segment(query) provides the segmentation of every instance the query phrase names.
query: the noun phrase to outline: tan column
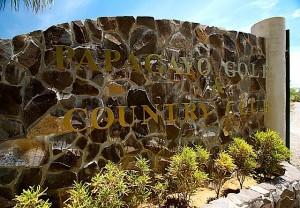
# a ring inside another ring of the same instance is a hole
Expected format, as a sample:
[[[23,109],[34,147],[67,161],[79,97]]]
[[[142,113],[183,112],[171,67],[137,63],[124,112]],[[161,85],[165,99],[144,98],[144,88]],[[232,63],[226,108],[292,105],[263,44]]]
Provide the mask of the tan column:
[[[269,19],[263,20],[259,22],[252,26],[251,31],[252,34],[266,38],[266,52],[267,66],[266,91],[266,98],[269,104],[269,112],[265,113],[265,126],[273,130],[277,131],[284,140],[285,142],[286,130],[286,112],[286,77],[285,54],[286,47],[285,32],[285,19],[282,17],[274,17]]]

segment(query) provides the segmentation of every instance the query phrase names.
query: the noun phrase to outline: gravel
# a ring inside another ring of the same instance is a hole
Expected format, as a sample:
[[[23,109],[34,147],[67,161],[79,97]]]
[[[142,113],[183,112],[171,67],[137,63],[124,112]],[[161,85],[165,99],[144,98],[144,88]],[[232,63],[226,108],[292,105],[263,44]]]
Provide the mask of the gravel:
[[[294,102],[296,103],[292,103],[291,108],[290,121],[291,119],[290,128],[290,144],[292,155],[291,160],[291,164],[300,169],[300,102]]]

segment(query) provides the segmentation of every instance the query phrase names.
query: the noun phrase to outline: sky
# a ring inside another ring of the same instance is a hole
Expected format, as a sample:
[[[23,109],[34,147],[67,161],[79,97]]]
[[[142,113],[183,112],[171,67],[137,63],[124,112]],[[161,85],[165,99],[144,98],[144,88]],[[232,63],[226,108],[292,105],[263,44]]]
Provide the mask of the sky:
[[[295,87],[300,88],[300,0],[204,0],[108,0],[54,0],[53,6],[38,14],[34,14],[29,10],[22,8],[17,12],[13,11],[8,4],[4,11],[0,11],[0,38],[11,38],[17,35],[27,33],[36,30],[44,30],[53,25],[60,23],[69,22],[75,20],[93,19],[93,18],[109,16],[151,16],[157,19],[175,19],[185,21],[196,22],[205,25],[221,27],[230,30],[249,32],[252,25],[264,19],[280,16],[286,18],[286,29],[290,29],[291,79],[291,87]]]

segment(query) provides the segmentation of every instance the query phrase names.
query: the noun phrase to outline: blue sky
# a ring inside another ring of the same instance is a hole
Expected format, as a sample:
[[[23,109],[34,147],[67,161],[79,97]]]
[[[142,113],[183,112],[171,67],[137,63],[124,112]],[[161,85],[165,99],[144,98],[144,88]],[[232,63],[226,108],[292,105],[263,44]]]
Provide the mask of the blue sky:
[[[22,34],[41,29],[46,29],[52,25],[67,22],[74,20],[83,20],[89,18],[95,18],[103,16],[152,16],[156,19],[175,19],[200,23],[205,25],[221,27],[230,30],[249,32],[252,25],[264,19],[276,16],[281,16],[286,18],[286,28],[290,29],[291,37],[291,87],[300,87],[300,0],[250,0],[246,1],[242,0],[164,0],[108,0],[55,0],[54,4],[51,9],[48,9],[37,15],[28,10],[21,8],[19,12],[14,12],[8,6],[4,11],[0,11],[0,38],[11,38],[16,35]]]

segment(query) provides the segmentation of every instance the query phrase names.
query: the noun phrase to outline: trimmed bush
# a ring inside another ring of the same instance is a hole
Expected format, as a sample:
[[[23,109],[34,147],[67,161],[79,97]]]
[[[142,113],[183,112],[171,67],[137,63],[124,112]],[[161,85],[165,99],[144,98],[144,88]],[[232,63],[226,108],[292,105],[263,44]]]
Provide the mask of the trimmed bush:
[[[128,185],[126,184],[125,179],[127,172],[119,168],[119,166],[110,161],[106,165],[104,169],[94,176],[91,181],[91,191],[94,197],[93,196],[97,208],[98,207],[104,207],[109,208],[124,207],[125,203],[122,198],[128,193],[129,189]]]
[[[280,175],[282,172],[282,168],[280,164],[282,162],[288,160],[289,157],[290,159],[291,154],[289,149],[284,145],[283,140],[279,135],[278,133],[269,129],[268,128],[266,132],[257,132],[254,136],[255,141],[254,142],[254,147],[256,151],[257,157],[258,168],[259,174],[261,174],[265,179],[270,178],[273,176]]]
[[[135,164],[135,170],[131,170],[128,172],[129,174],[127,177],[127,181],[128,185],[130,188],[130,195],[131,199],[130,204],[132,206],[138,206],[144,203],[148,202],[149,199],[151,194],[151,186],[150,186],[152,181],[150,176],[151,168],[150,170],[149,160],[146,159],[142,157],[136,157],[137,160]]]
[[[200,187],[207,178],[207,174],[200,170],[198,166],[197,158],[197,154],[192,148],[188,147],[183,147],[182,150],[173,156],[172,155],[170,165],[167,170],[170,176],[170,180],[173,184],[174,191],[178,194],[178,199],[180,198],[180,194],[185,200],[189,201],[191,194],[195,192],[198,187]]]
[[[76,181],[72,188],[67,192],[71,195],[70,196],[65,203],[66,203],[67,207],[68,208],[92,208],[93,206],[94,201],[93,200],[91,194],[89,190],[89,185],[85,183],[78,183]]]
[[[213,182],[214,182],[216,194],[218,199],[220,195],[220,191],[222,187],[227,180],[231,178],[232,174],[235,170],[236,166],[233,162],[233,158],[228,154],[224,151],[222,151],[219,155],[214,162],[213,172],[212,177]]]
[[[236,169],[236,176],[239,182],[241,190],[243,188],[243,184],[245,180],[246,176],[248,176],[254,171],[257,166],[256,160],[256,155],[254,151],[252,146],[247,143],[246,141],[241,138],[233,138],[233,143],[229,145],[228,152],[231,157],[232,157],[237,168]]]
[[[169,183],[168,179],[164,177],[164,176],[160,174],[156,174],[155,177],[155,182],[153,187],[152,188],[154,196],[154,198],[159,207],[161,207],[166,201],[169,194]]]
[[[206,149],[201,146],[196,146],[197,161],[199,169],[203,171],[203,170],[208,167],[207,166],[209,162],[210,158],[210,154]]]

